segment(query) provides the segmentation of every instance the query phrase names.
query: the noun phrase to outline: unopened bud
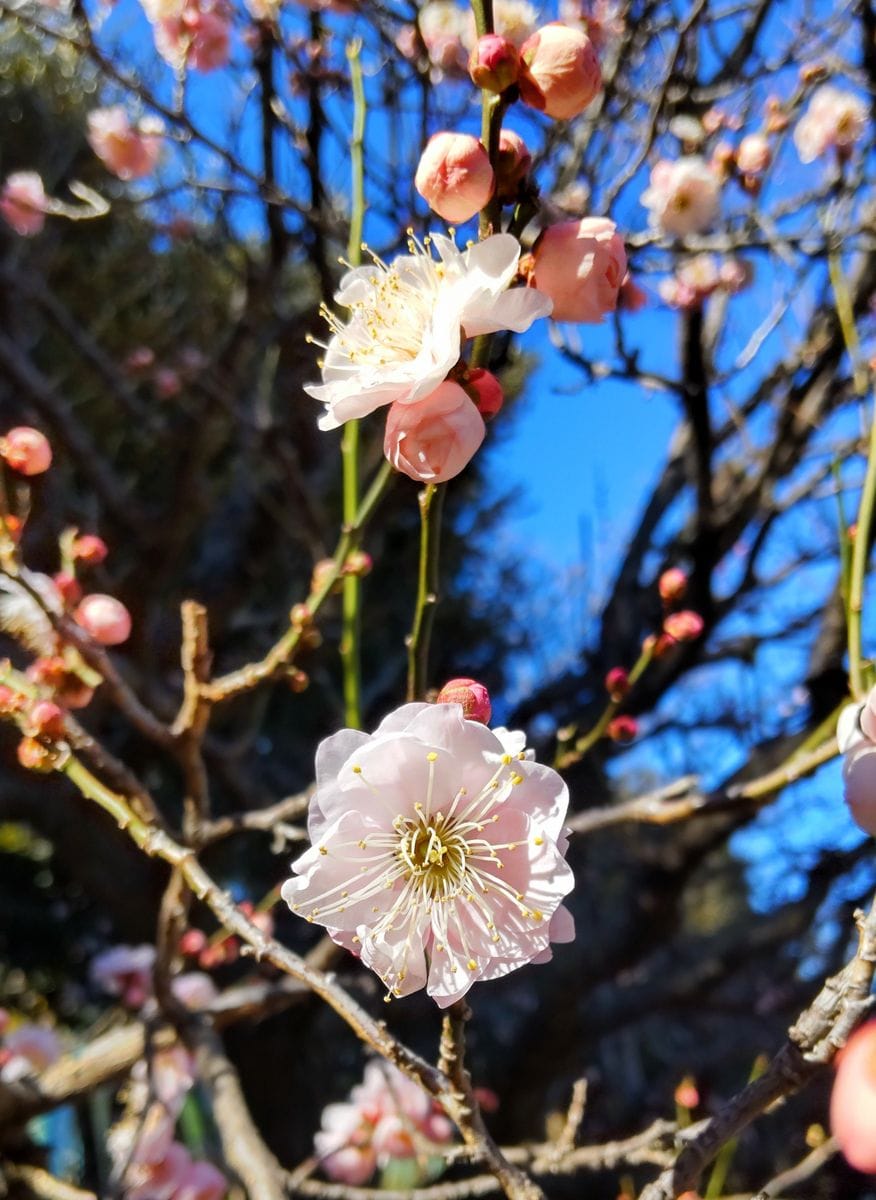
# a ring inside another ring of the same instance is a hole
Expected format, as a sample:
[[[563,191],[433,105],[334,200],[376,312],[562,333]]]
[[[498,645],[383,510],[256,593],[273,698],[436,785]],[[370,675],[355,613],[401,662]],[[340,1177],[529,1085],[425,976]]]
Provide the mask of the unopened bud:
[[[102,594],[93,594],[85,597],[74,611],[74,619],[83,628],[99,643],[106,646],[120,645],[127,640],[131,631],[131,617],[126,607],[114,597]]]
[[[337,581],[335,577],[337,573],[334,561],[329,558],[324,558],[316,563],[313,568],[311,583],[311,591],[314,593],[321,593],[328,585],[330,580],[333,586]]]
[[[694,640],[700,636],[703,630],[704,622],[701,615],[691,610],[685,610],[666,616],[663,625],[663,633],[674,641],[679,642],[685,642]]]
[[[436,703],[450,703],[461,704],[464,718],[487,725],[491,715],[491,703],[489,693],[486,687],[477,681],[467,678],[458,678],[450,681],[441,688],[436,699]]]
[[[206,946],[207,940],[205,933],[201,930],[192,928],[185,931],[180,939],[179,946],[180,952],[185,956],[194,957],[200,955]]]
[[[520,187],[529,174],[532,163],[531,153],[520,135],[510,129],[501,129],[499,147],[495,165],[496,191],[498,198],[507,203],[517,200]]]
[[[28,714],[30,727],[35,735],[53,741],[63,740],[65,733],[65,715],[62,709],[52,701],[45,700],[35,703]]]
[[[700,1096],[694,1079],[690,1076],[685,1076],[676,1088],[674,1095],[675,1103],[681,1107],[689,1109],[696,1108],[700,1102]]]
[[[32,476],[43,473],[48,469],[52,461],[52,451],[49,442],[42,433],[32,427],[16,427],[9,431],[5,437],[0,438],[0,455],[11,469],[25,476]]]
[[[70,606],[75,605],[82,598],[82,589],[76,577],[68,572],[58,572],[52,577],[55,585],[65,605]]]
[[[6,536],[16,545],[19,541],[23,527],[23,523],[20,518],[12,514],[6,514],[0,513],[0,536],[5,532]]]
[[[361,549],[357,549],[350,552],[345,561],[342,570],[343,575],[353,576],[361,578],[369,574],[373,567],[373,561],[371,555]]]
[[[521,46],[519,83],[521,97],[525,103],[555,119],[569,119],[579,114],[594,100],[602,85],[602,76],[596,52],[590,39],[579,29],[552,22],[533,33]]]
[[[802,65],[799,71],[799,77],[801,82],[805,84],[810,84],[819,82],[827,77],[828,73],[826,67],[820,63],[811,63]]]
[[[20,765],[26,769],[41,773],[49,773],[53,768],[53,752],[33,737],[25,737],[19,743],[17,749],[17,758]]]
[[[103,539],[96,535],[87,534],[76,538],[72,545],[72,551],[75,559],[87,565],[97,565],[103,562],[109,553],[108,548]]]
[[[638,732],[638,723],[634,718],[628,715],[620,715],[610,721],[606,731],[608,738],[617,743],[629,743],[635,738]]]
[[[415,185],[418,192],[438,215],[450,222],[465,222],[486,206],[493,193],[495,185],[494,173],[485,147],[473,135],[443,131],[435,134],[426,145],[416,171]]]
[[[313,617],[309,607],[303,603],[297,603],[292,608],[290,612],[290,622],[294,629],[302,629],[311,624]]]
[[[758,175],[765,171],[769,166],[772,160],[772,152],[769,144],[765,136],[761,134],[750,134],[743,138],[736,152],[736,161],[737,169],[744,175]]]
[[[686,593],[688,578],[686,573],[680,568],[674,566],[664,571],[661,575],[658,582],[658,589],[661,599],[668,604],[677,602],[683,598]]]
[[[483,368],[471,368],[468,373],[463,386],[474,402],[482,417],[489,420],[500,411],[504,401],[504,396],[501,385],[495,375]]]
[[[713,172],[723,180],[727,180],[731,175],[735,165],[735,150],[729,142],[721,141],[714,147],[710,164]]]
[[[780,99],[775,96],[770,96],[765,103],[766,133],[779,133],[787,129],[790,119],[784,108]]]
[[[5,685],[0,684],[0,713],[7,715],[15,713],[21,710],[24,705],[24,700],[22,696],[13,689]]]
[[[519,60],[517,49],[512,41],[498,34],[486,34],[479,39],[469,58],[468,69],[473,82],[480,88],[497,94],[502,93],[518,80]]]
[[[147,346],[142,346],[136,348],[129,353],[125,359],[123,365],[126,370],[130,372],[137,372],[146,370],[153,366],[155,361],[155,355],[153,350]]]
[[[628,693],[630,689],[630,683],[627,671],[620,667],[614,667],[609,670],[605,678],[605,686],[611,700],[616,703],[623,699]]]
[[[291,668],[287,674],[287,680],[292,691],[297,694],[304,692],[309,687],[310,679],[306,672],[297,668]]]

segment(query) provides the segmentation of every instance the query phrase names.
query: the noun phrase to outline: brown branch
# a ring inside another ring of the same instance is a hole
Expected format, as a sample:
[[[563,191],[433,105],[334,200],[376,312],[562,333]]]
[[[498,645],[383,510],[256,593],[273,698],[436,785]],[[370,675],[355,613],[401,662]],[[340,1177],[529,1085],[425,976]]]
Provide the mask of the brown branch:
[[[95,1193],[79,1188],[57,1178],[42,1168],[12,1163],[1,1163],[0,1168],[0,1182],[4,1177],[24,1189],[24,1194],[40,1200],[98,1200]]]
[[[876,966],[876,904],[875,900],[866,919],[858,913],[859,947],[853,959],[842,971],[827,980],[811,1005],[803,1012],[789,1032],[788,1040],[771,1061],[764,1073],[729,1100],[682,1150],[676,1162],[641,1192],[640,1200],[670,1200],[685,1191],[695,1189],[702,1172],[714,1159],[722,1147],[777,1101],[795,1093],[818,1075],[843,1045],[870,1007],[869,995]]]

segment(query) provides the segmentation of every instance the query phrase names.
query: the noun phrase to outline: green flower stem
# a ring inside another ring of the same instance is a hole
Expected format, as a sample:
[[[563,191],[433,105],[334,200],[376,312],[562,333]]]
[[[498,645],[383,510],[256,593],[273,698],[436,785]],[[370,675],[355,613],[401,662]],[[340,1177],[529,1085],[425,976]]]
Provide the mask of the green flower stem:
[[[429,647],[436,606],[438,601],[440,538],[442,512],[446,487],[442,485],[428,484],[418,496],[421,524],[418,582],[414,616],[411,632],[406,641],[408,652],[408,670],[407,697],[408,701],[424,699],[427,684]]]
[[[352,177],[352,205],[347,254],[351,267],[360,265],[365,210],[363,149],[366,117],[366,106],[361,59],[361,41],[355,40],[348,44],[346,53],[349,60],[354,109],[350,146]],[[359,729],[362,723],[361,678],[361,580],[357,574],[344,575],[342,587],[342,628],[339,649],[342,669],[345,721],[348,727]],[[359,457],[359,420],[352,420],[345,423],[341,446],[343,483],[342,488],[344,526],[354,523],[359,501],[360,480]]]
[[[865,690],[862,648],[862,616],[865,579],[869,555],[870,537],[876,498],[876,414],[871,413],[871,426],[866,474],[858,512],[855,536],[852,549],[847,621],[850,689],[854,698],[861,698]]]

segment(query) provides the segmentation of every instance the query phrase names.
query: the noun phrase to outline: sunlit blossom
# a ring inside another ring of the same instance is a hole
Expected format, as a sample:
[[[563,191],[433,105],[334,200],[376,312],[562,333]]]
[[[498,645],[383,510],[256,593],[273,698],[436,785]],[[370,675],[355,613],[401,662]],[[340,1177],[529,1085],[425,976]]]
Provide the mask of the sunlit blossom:
[[[352,312],[346,323],[324,310],[332,332],[322,365],[323,384],[307,386],[306,391],[327,406],[319,424],[322,429],[331,429],[394,402],[413,403],[434,391],[459,359],[461,339],[505,329],[522,332],[552,309],[550,300],[536,289],[508,288],[517,273],[520,245],[510,234],[495,234],[461,252],[449,238],[435,234],[423,244],[410,240],[408,253],[387,264],[375,256],[371,265],[352,269],[344,277],[334,300]]]
[[[317,787],[308,817],[312,847],[294,863],[295,875],[281,891],[294,913],[325,926],[334,939],[354,952],[383,979],[391,996],[402,996],[424,987],[442,1008],[454,1002],[477,981],[499,978],[526,963],[550,958],[550,941],[569,941],[574,933],[572,917],[561,904],[574,882],[564,858],[568,790],[558,773],[527,758],[518,741],[464,718],[459,704],[408,704],[389,715],[372,735],[345,729],[321,743],[317,756]]]

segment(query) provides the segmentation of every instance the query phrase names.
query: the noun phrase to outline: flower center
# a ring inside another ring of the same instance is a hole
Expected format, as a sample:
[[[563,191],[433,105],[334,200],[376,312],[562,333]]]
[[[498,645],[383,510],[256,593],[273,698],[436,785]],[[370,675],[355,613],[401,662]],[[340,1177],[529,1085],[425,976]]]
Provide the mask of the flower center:
[[[395,827],[400,836],[396,854],[398,861],[406,867],[405,880],[416,880],[431,899],[445,900],[459,893],[465,878],[468,846],[466,840],[449,826],[441,813],[432,818],[415,821],[409,817],[397,817]]]

